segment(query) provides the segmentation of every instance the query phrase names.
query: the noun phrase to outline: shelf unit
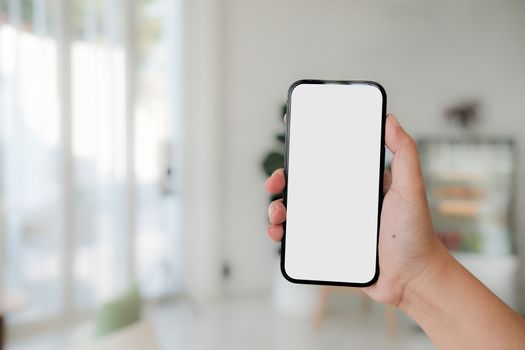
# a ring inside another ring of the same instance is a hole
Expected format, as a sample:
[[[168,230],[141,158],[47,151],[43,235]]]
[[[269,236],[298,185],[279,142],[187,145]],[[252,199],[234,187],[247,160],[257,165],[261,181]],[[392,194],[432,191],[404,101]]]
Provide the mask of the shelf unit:
[[[427,196],[435,230],[442,241],[455,257],[492,290],[512,307],[516,307],[516,276],[518,265],[515,244],[516,239],[514,214],[516,179],[516,150],[513,140],[504,138],[482,139],[477,138],[463,139],[426,138],[418,140],[422,169],[427,191]]]

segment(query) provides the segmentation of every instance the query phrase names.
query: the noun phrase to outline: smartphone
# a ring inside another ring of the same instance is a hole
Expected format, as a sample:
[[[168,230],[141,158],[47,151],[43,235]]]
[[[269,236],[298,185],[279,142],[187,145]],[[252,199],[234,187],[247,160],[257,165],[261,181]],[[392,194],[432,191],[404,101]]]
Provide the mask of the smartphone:
[[[386,117],[386,93],[381,85],[372,81],[347,81],[301,80],[292,84],[288,92],[285,167],[286,186],[283,195],[283,201],[287,209],[287,216],[281,252],[281,271],[287,280],[297,283],[364,287],[374,284],[379,275],[378,244],[382,195],[384,159],[384,132]]]

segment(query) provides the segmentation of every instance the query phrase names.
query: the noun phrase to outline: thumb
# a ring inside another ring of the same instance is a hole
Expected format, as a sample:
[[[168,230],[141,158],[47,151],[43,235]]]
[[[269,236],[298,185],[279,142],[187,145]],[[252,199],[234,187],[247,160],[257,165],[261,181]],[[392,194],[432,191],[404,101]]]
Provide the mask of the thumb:
[[[419,191],[424,190],[424,185],[421,172],[418,152],[416,143],[412,137],[402,128],[396,118],[392,114],[388,114],[387,117],[385,131],[385,142],[387,147],[393,154],[393,158],[391,167],[392,175],[392,183],[391,187],[397,189],[405,191],[412,189]]]

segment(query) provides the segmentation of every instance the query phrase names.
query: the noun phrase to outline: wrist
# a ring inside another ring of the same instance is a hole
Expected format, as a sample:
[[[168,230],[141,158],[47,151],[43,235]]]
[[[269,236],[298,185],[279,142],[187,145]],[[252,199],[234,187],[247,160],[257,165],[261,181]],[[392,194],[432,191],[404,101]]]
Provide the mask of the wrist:
[[[443,277],[449,273],[453,267],[454,263],[457,263],[444,246],[439,242],[437,242],[434,250],[420,262],[420,267],[415,275],[407,283],[404,289],[402,297],[399,304],[399,308],[409,315],[415,318],[425,317],[426,314],[431,315],[436,311],[434,307],[432,295],[441,289],[443,281]]]

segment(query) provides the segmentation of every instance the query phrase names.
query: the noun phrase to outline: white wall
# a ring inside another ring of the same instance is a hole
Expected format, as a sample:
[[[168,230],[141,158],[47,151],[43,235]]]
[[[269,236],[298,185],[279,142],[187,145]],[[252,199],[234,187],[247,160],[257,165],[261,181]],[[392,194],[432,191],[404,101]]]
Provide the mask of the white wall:
[[[221,212],[222,202],[219,195],[223,186],[221,174],[221,163],[223,156],[221,145],[223,134],[221,124],[219,93],[222,87],[219,83],[220,70],[219,65],[219,9],[217,0],[192,0],[184,2],[183,12],[184,22],[183,93],[182,140],[184,145],[181,169],[182,175],[183,229],[181,246],[183,268],[182,273],[183,282],[187,292],[197,301],[202,302],[215,299],[221,295],[222,289],[220,270],[223,250],[221,246]],[[181,96],[174,96],[175,100]]]
[[[232,265],[232,277],[226,287],[233,294],[262,291],[270,288],[275,267],[275,246],[265,237],[267,196],[263,189],[264,178],[260,164],[265,152],[275,146],[273,137],[281,127],[278,117],[289,83],[300,78],[368,79],[380,81],[388,93],[388,110],[396,113],[405,127],[416,136],[445,132],[447,128],[442,117],[443,109],[465,98],[474,98],[483,102],[481,132],[490,135],[510,135],[518,140],[521,152],[519,180],[525,173],[525,143],[521,139],[525,131],[525,112],[523,102],[525,95],[525,2],[518,0],[490,1],[422,1],[416,0],[394,1],[388,0],[360,1],[338,0],[329,1],[307,0],[223,0],[219,15],[222,25],[220,42],[222,77],[220,84],[222,157],[222,174],[220,199],[222,223],[220,236],[224,256]],[[525,253],[525,215],[521,215],[519,226],[520,243]],[[525,211],[525,187],[520,185],[518,214]]]

